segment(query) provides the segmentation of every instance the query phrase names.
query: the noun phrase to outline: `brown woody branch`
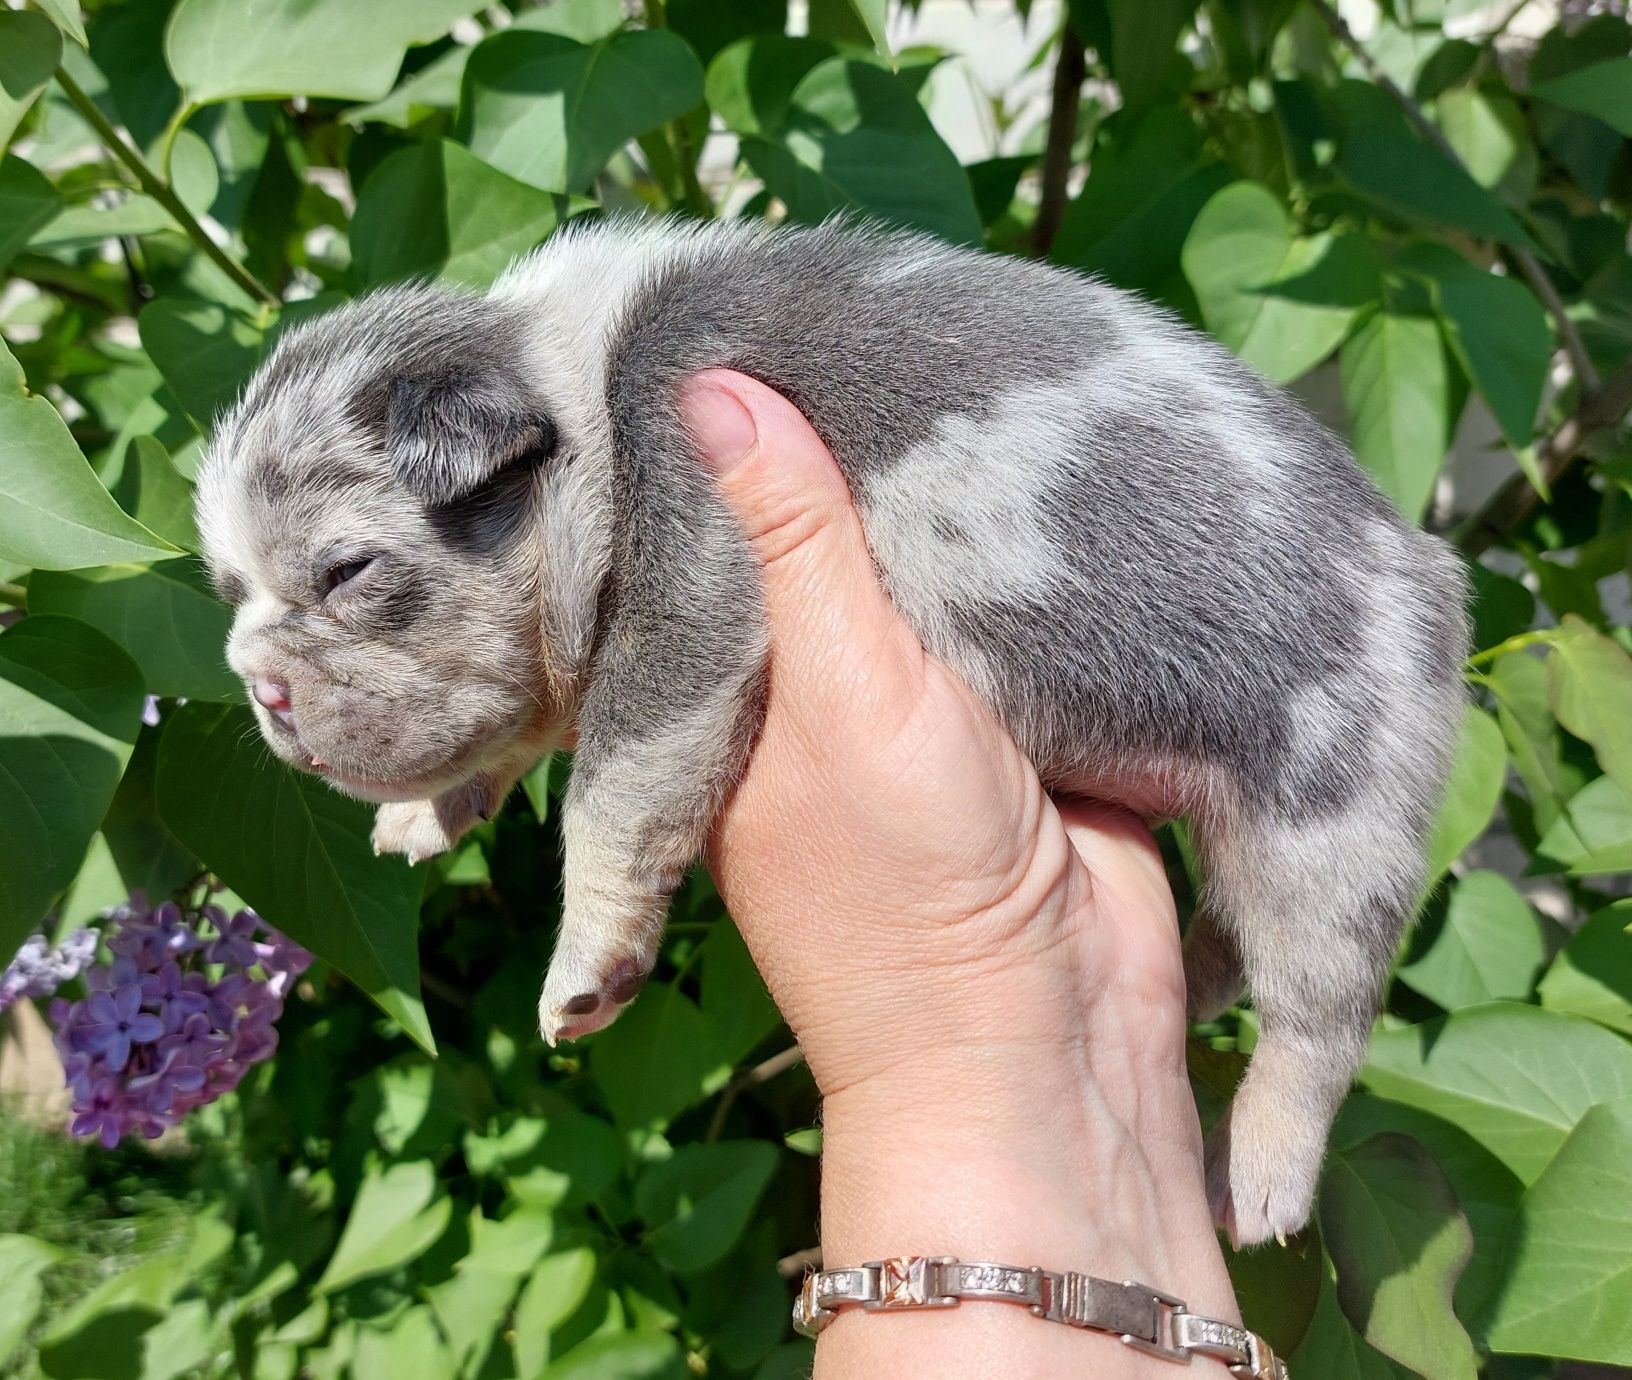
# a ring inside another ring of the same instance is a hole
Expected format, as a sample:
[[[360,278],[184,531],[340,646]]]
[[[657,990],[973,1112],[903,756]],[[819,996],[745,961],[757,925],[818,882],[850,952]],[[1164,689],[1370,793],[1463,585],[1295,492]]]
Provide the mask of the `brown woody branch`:
[[[1573,413],[1549,436],[1537,454],[1538,469],[1548,489],[1564,475],[1592,434],[1618,425],[1632,408],[1632,363],[1628,363],[1598,386],[1585,392]],[[1526,519],[1540,501],[1540,494],[1524,474],[1514,475],[1484,506],[1456,529],[1455,542],[1466,555],[1476,556],[1490,548]]]
[[[1043,164],[1041,196],[1032,232],[1032,251],[1039,257],[1045,257],[1049,252],[1063,220],[1081,97],[1081,88],[1086,76],[1086,52],[1081,40],[1068,21],[1063,30],[1060,49],[1054,72],[1048,131]]]

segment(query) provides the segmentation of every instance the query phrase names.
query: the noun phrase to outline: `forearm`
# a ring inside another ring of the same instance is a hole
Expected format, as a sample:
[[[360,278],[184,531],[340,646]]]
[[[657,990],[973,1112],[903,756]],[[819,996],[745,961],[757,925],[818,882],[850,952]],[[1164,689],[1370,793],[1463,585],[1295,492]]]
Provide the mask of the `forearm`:
[[[1114,1015],[1089,1024],[1100,1036],[1100,1048],[1043,1052],[1031,1041],[936,1053],[932,1032],[898,1032],[890,1039],[922,1047],[922,1057],[905,1061],[900,1077],[875,1079],[829,1097],[825,1106],[821,1236],[825,1264],[840,1266],[904,1254],[941,1255],[1135,1280],[1184,1299],[1192,1311],[1233,1322],[1239,1316],[1202,1192],[1200,1134],[1187,1086],[1164,1051],[1121,1049]],[[916,1377],[1110,1375],[1156,1379],[1172,1375],[1172,1363],[1124,1348],[1113,1336],[1043,1322],[1022,1308],[972,1301],[946,1311],[842,1314],[823,1332],[817,1348],[817,1380],[888,1375],[894,1380]]]

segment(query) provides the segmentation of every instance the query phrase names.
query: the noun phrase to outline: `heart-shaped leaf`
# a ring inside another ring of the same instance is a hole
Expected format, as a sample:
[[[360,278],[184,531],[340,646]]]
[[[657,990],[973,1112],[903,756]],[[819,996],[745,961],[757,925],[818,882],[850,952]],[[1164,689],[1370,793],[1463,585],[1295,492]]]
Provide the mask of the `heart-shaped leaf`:
[[[30,580],[30,608],[41,613],[60,613],[84,620],[117,641],[140,665],[149,693],[200,700],[239,702],[245,697],[242,682],[225,664],[224,649],[232,618],[231,611],[211,592],[200,562],[193,558],[153,566],[117,565],[61,573],[39,572]]]
[[[360,1185],[333,1255],[315,1289],[320,1292],[332,1292],[361,1279],[390,1271],[418,1257],[441,1236],[451,1216],[452,1204],[448,1197],[437,1197],[435,1173],[429,1161],[413,1160],[370,1171]]]
[[[0,9],[0,149],[4,148],[33,103],[48,82],[61,59],[62,41],[59,29],[41,14]]]
[[[96,477],[55,408],[46,399],[28,393],[22,369],[6,347],[0,343],[0,561],[42,569],[73,569],[113,562],[164,559],[181,553],[125,514]]]
[[[434,1053],[434,1044],[420,998],[417,935],[421,880],[399,857],[374,855],[371,842],[372,814],[366,806],[270,759],[247,710],[191,703],[173,713],[160,746],[156,791],[162,817],[174,835],[273,925],[337,967],[371,997],[421,1046]]]
[[[559,35],[514,28],[488,38],[474,50],[466,66],[459,122],[460,137],[480,159],[524,182],[552,191],[583,191],[622,145],[694,108],[703,98],[703,71],[685,41],[662,30],[623,31],[590,46]]]
[[[137,666],[116,644],[87,624],[61,616],[32,615],[0,635],[0,817],[5,820],[0,856],[0,953],[7,961],[42,921],[53,900],[73,880],[88,845],[114,795],[140,728],[145,689]]]
[[[502,173],[450,141],[434,141],[412,145],[388,156],[370,176],[360,193],[351,231],[354,264],[369,285],[407,278],[434,276],[475,287],[487,287],[514,258],[541,243],[572,210],[591,204],[539,189]]]
[[[1543,1006],[1585,1016],[1632,1036],[1632,900],[1622,900],[1599,910],[1578,930],[1555,959],[1539,985],[1538,994]]]
[[[1342,348],[1341,362],[1344,397],[1350,420],[1353,452],[1377,484],[1413,522],[1421,519],[1450,445],[1450,382],[1443,340],[1437,323],[1431,316],[1399,314],[1384,309],[1368,318]]]
[[[635,1188],[636,1207],[651,1229],[648,1244],[660,1263],[673,1271],[696,1271],[715,1263],[731,1250],[747,1225],[756,1204],[777,1165],[777,1148],[762,1141],[736,1141],[682,1146],[669,1158],[648,1167]]]

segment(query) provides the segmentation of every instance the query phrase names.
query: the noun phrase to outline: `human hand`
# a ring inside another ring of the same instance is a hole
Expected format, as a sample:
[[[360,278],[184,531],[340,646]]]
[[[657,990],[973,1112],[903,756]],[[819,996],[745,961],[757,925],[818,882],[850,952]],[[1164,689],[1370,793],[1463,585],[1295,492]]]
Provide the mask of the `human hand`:
[[[881,588],[843,478],[821,441],[787,400],[744,376],[711,370],[690,382],[682,406],[700,450],[760,558],[772,644],[768,713],[746,774],[722,815],[709,854],[714,877],[824,1093],[823,1251],[833,1265],[905,1253],[944,1253],[1143,1280],[1218,1318],[1237,1314],[1203,1192],[1200,1133],[1186,1075],[1184,982],[1173,903],[1154,841],[1139,820],[1108,806],[1052,802],[1008,733],[953,673],[927,653]],[[896,1314],[834,1324],[817,1352],[820,1374],[1058,1374],[1062,1366],[1118,1364],[1117,1374],[1160,1376],[1167,1365],[1126,1351],[1105,1355],[1106,1338],[1038,1324],[1019,1310],[973,1305],[949,1314]]]

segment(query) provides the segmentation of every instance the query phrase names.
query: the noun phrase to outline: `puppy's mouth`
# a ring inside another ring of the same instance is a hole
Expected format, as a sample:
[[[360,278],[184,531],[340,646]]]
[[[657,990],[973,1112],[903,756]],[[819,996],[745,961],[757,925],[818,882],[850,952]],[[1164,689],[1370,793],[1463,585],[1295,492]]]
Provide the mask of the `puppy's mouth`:
[[[387,803],[427,799],[463,779],[458,770],[462,757],[437,764],[434,770],[392,775],[388,777],[366,775],[331,761],[304,740],[295,725],[284,716],[263,709],[259,716],[262,720],[263,734],[289,765],[317,776],[342,793],[374,803]]]

